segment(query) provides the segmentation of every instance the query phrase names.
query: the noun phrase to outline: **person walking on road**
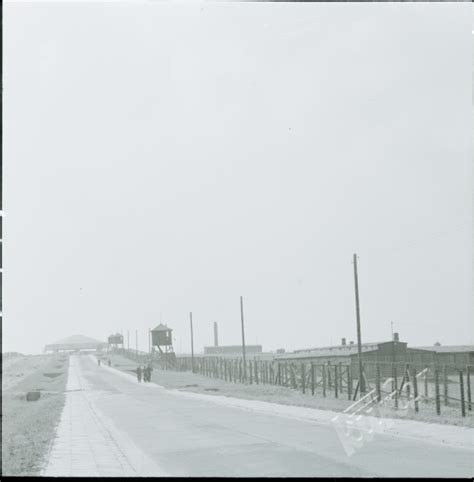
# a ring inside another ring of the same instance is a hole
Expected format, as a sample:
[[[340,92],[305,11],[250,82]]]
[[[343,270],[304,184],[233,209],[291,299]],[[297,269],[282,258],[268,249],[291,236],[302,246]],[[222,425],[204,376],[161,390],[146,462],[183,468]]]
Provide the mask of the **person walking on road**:
[[[146,372],[147,382],[151,382],[151,373],[152,369],[150,364],[148,364],[146,368]]]
[[[108,363],[109,368],[111,365],[111,361],[109,358]]]
[[[153,370],[151,362],[150,362],[147,367],[148,381],[149,382],[151,382],[151,374]]]
[[[139,366],[136,371],[137,375],[138,382],[141,382],[142,378],[142,370],[141,366]]]
[[[101,362],[101,360],[100,359],[96,360],[98,361],[98,365],[100,368]]]

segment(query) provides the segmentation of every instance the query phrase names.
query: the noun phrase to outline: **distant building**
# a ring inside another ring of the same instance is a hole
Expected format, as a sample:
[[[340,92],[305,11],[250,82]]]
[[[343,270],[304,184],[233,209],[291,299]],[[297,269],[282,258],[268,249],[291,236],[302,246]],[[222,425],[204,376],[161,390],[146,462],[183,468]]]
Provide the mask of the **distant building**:
[[[226,346],[210,346],[204,347],[204,354],[209,355],[242,355],[242,345],[228,345]],[[262,353],[262,345],[246,345],[245,348],[246,354],[252,355]]]
[[[400,342],[398,338],[398,334],[394,334],[394,340],[384,342],[362,343],[361,348],[362,362],[416,363],[419,364],[429,364],[434,362],[436,356],[435,352],[416,348],[408,348],[406,342]],[[319,364],[326,363],[332,363],[352,364],[358,362],[358,345],[352,342],[348,345],[343,337],[340,345],[317,348],[310,348],[301,350],[297,350],[291,353],[279,354],[274,358],[278,361],[294,361],[298,360],[305,361],[312,361]]]
[[[415,365],[419,366],[431,364],[457,366],[474,365],[474,345],[444,346],[437,344],[433,346],[415,347],[408,347],[406,342],[399,341],[398,333],[394,333],[393,341],[366,343],[362,343],[361,349],[362,362],[379,362]],[[329,363],[358,364],[358,345],[351,342],[348,346],[342,338],[341,345],[299,350],[289,353],[277,354],[274,360],[291,362],[300,361],[312,361],[318,364]]]
[[[44,352],[75,351],[80,351],[99,350],[103,349],[107,347],[107,342],[99,341],[85,336],[79,335],[75,335],[60,340],[52,344],[45,345]]]
[[[417,347],[418,350],[434,352],[437,364],[442,365],[455,365],[457,366],[474,365],[474,345],[465,345],[441,346],[438,342],[434,346],[424,347]]]

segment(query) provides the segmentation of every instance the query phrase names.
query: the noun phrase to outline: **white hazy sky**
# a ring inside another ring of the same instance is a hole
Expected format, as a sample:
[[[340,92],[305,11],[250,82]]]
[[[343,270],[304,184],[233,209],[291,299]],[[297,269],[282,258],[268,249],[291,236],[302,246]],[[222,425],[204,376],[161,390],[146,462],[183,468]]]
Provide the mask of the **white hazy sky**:
[[[132,345],[138,328],[140,348],[146,349],[147,329],[163,321],[174,329],[175,351],[189,350],[189,311],[193,311],[196,350],[212,342],[212,321],[218,321],[221,344],[240,343],[239,296],[244,296],[247,343],[261,342],[266,350],[335,344],[343,337],[356,341],[352,253],[358,252],[363,341],[388,340],[391,323],[409,345],[473,343],[473,261],[472,76],[472,16],[470,3],[339,4],[106,2],[102,3],[7,4],[4,9],[4,351],[40,352],[45,344],[75,333],[103,339],[112,332],[130,330]]]

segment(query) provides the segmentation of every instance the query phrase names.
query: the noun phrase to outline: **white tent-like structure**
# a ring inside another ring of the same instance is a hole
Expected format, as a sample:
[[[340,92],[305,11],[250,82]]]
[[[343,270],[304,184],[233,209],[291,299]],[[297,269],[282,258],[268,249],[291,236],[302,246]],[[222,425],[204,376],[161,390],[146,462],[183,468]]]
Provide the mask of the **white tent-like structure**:
[[[55,343],[46,345],[44,351],[47,352],[71,351],[92,350],[99,350],[107,347],[107,342],[99,341],[92,338],[81,335],[74,335],[57,341]]]

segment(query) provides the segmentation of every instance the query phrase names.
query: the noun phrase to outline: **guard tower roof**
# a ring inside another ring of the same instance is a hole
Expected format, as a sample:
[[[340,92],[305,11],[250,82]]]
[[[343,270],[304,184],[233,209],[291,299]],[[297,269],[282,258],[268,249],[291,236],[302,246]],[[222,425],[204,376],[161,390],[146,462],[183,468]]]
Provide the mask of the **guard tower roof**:
[[[159,325],[152,330],[150,331],[171,331],[171,329],[165,325],[161,323]]]

